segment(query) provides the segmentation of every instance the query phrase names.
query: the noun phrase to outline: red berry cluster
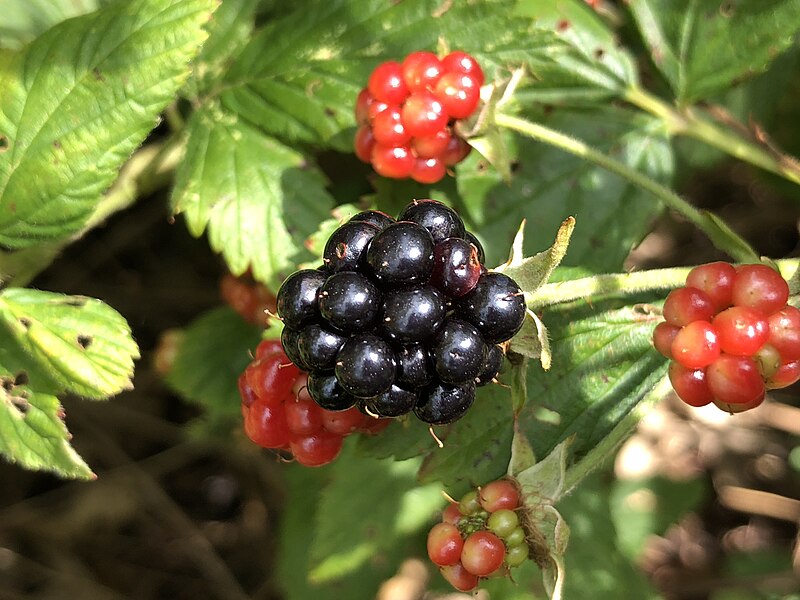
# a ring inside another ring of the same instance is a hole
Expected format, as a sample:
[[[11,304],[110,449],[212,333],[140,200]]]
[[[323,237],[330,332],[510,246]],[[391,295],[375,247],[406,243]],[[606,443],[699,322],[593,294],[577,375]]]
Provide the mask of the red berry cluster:
[[[242,318],[251,323],[266,327],[269,320],[268,315],[276,313],[276,298],[265,286],[256,282],[247,274],[241,277],[237,277],[227,272],[220,281],[220,293],[224,301],[234,309]]]
[[[480,88],[484,81],[484,75],[476,60],[470,55],[460,51],[451,52],[441,60],[432,52],[418,51],[408,55],[402,63],[391,61],[384,62],[373,71],[366,87],[359,93],[355,108],[356,119],[359,126],[354,141],[356,155],[364,162],[371,163],[376,172],[385,177],[401,179],[410,177],[419,183],[435,183],[445,176],[446,168],[462,161],[470,151],[470,146],[455,133],[454,125],[457,120],[466,118],[473,114],[480,100]]]
[[[529,554],[525,531],[520,522],[518,511],[520,504],[519,490],[514,482],[505,479],[492,482],[482,488],[467,493],[458,503],[453,502],[442,512],[442,522],[435,525],[428,534],[427,549],[430,560],[439,567],[444,578],[459,591],[469,591],[476,587],[480,578],[505,573],[507,569],[519,566],[528,558]]]
[[[763,402],[766,390],[787,387],[800,379],[800,310],[788,305],[789,287],[778,272],[766,265],[754,264],[736,267],[725,262],[716,262],[692,268],[686,280],[686,286],[672,291],[667,297],[663,312],[665,320],[654,329],[653,339],[656,349],[671,360],[669,375],[673,387],[680,398],[690,406],[703,406],[711,403],[728,412],[740,412],[754,408]]]
[[[383,419],[375,419],[360,412],[355,408],[335,412],[322,409],[309,396],[306,385],[307,376],[291,363],[283,351],[279,340],[263,340],[257,348],[255,358],[240,376],[238,381],[245,432],[252,441],[265,448],[289,451],[300,464],[311,467],[321,466],[334,460],[341,450],[343,438],[355,432],[376,433],[387,426],[390,421]]]

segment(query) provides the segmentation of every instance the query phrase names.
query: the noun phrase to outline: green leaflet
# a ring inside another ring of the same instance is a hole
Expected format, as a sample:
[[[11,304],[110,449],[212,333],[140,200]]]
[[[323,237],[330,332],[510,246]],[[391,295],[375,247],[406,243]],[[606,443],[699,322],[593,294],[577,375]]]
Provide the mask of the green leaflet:
[[[62,22],[16,53],[0,53],[0,196],[0,244],[16,249],[28,247],[42,241],[66,236],[80,230],[115,177],[120,166],[156,124],[158,114],[166,106],[189,73],[188,64],[206,36],[201,27],[216,6],[215,0],[133,0],[114,4],[95,13]]]
[[[66,477],[91,478],[92,472],[68,442],[71,437],[63,422],[64,414],[56,395],[69,392],[96,399],[115,394],[130,386],[134,359],[140,355],[126,322],[118,313],[98,300],[9,287],[0,294],[0,452],[9,460],[31,469],[49,470]]]
[[[276,289],[298,264],[313,258],[301,244],[328,215],[333,202],[325,190],[325,181],[320,172],[295,150],[262,133],[241,119],[211,104],[193,114],[188,124],[188,136],[186,156],[177,173],[172,199],[173,212],[184,214],[191,234],[199,236],[207,229],[211,247],[223,255],[231,271],[238,275],[251,268],[254,277]]]
[[[726,89],[739,80],[765,70],[771,61],[793,43],[793,38],[800,29],[800,0],[738,0],[722,3],[711,3],[700,0],[634,0],[628,4],[645,42],[649,48],[653,62],[668,81],[679,103],[686,104],[707,98]]]
[[[0,293],[0,326],[15,338],[17,346],[26,353],[27,357],[47,373],[57,386],[53,393],[69,392],[93,399],[102,399],[131,387],[134,360],[140,356],[126,320],[113,309],[96,299],[17,288],[9,288]]]

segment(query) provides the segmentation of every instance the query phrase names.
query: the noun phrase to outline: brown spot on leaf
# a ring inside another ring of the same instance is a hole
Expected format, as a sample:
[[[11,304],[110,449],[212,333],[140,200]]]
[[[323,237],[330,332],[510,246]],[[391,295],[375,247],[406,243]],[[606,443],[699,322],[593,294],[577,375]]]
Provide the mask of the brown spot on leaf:
[[[32,322],[27,318],[23,317],[19,319],[19,323],[27,330],[30,326]]]
[[[600,48],[598,48],[594,51],[594,55],[595,59],[600,60],[602,59],[605,53],[604,49]]]
[[[0,153],[2,153],[8,150],[10,145],[10,143],[8,139],[5,135],[0,135]]]
[[[14,386],[14,381],[9,377],[0,378],[0,385],[6,392],[10,393]]]
[[[60,150],[62,149],[62,145],[60,141],[58,140],[54,140],[52,145],[56,150]]]
[[[14,385],[27,385],[29,381],[28,373],[24,371],[20,371],[20,372],[16,374],[14,381]]]
[[[78,335],[77,340],[78,344],[80,345],[83,350],[87,349],[91,344],[93,340],[92,336],[84,335]]]
[[[17,396],[12,396],[10,400],[13,407],[17,409],[22,416],[25,416],[28,412],[30,408],[30,403],[25,399]]]
[[[335,110],[329,107],[325,107],[324,111],[327,117],[334,117],[336,114]]]
[[[96,67],[92,70],[92,74],[96,80],[103,82],[105,82],[105,78],[101,71]]]
[[[563,32],[570,28],[571,24],[568,20],[560,20],[557,24],[555,29],[559,32]]]

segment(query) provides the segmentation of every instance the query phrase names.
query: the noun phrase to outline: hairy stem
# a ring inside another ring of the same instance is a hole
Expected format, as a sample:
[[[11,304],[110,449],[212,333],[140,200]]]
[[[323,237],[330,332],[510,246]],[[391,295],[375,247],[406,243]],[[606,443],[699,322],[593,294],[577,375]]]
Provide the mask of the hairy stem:
[[[785,178],[790,181],[800,184],[800,162],[790,157],[738,134],[734,131],[721,127],[703,116],[701,112],[690,107],[681,110],[640,88],[634,87],[627,90],[624,95],[625,100],[637,107],[661,119],[667,126],[672,134],[687,136],[703,142],[727,154]]]
[[[604,274],[573,280],[546,284],[527,297],[527,305],[532,311],[556,304],[605,295],[633,295],[647,291],[669,290],[684,285],[686,276],[692,267],[677,267],[628,273]],[[776,262],[784,278],[790,281],[790,286],[800,270],[800,259],[784,259]]]

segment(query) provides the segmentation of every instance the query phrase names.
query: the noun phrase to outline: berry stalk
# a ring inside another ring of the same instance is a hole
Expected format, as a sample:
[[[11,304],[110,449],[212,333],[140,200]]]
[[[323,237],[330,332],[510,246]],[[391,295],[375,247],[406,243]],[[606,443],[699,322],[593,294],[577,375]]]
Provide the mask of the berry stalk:
[[[631,295],[647,291],[668,290],[682,286],[691,267],[679,267],[627,273],[598,275],[574,280],[545,284],[526,299],[528,308],[534,310],[561,303],[606,294]],[[791,281],[800,268],[800,259],[784,259],[775,261],[785,279]]]
[[[506,114],[497,113],[494,120],[497,125],[516,131],[530,138],[558,148],[604,168],[657,197],[667,206],[681,215],[705,233],[716,247],[725,252],[738,261],[751,263],[759,261],[759,255],[751,248],[747,242],[711,213],[707,211],[701,211],[682,198],[677,193],[624,164],[604,154],[582,141],[534,122]]]
[[[687,107],[682,110],[676,108],[638,87],[633,87],[625,92],[624,98],[633,105],[659,118],[666,123],[671,134],[683,135],[703,142],[725,153],[780,176],[800,185],[800,163],[795,158],[782,154],[771,148],[748,139],[732,131],[721,128],[701,115],[695,108]]]

